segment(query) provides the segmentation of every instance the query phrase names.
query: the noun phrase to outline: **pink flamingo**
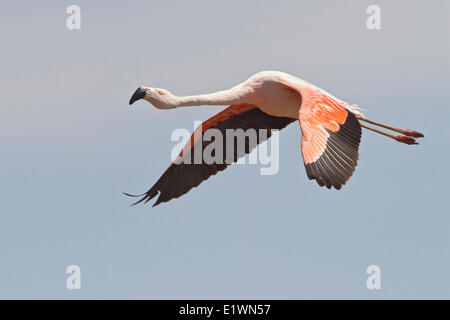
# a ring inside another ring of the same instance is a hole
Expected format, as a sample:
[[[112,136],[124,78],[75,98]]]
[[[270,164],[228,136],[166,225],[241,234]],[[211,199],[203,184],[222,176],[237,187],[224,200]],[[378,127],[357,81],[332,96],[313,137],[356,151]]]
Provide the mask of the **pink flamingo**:
[[[280,130],[298,119],[302,132],[301,145],[303,160],[309,180],[315,179],[320,186],[333,187],[339,190],[352,175],[357,164],[362,127],[373,131],[406,144],[418,144],[414,138],[425,137],[421,133],[408,129],[400,129],[367,119],[361,112],[358,106],[349,104],[308,82],[286,73],[274,71],[265,71],[256,74],[245,81],[228,90],[202,95],[178,97],[166,90],[158,88],[140,87],[136,90],[129,101],[130,105],[143,98],[158,109],[168,109],[191,106],[210,105],[231,105],[207,120],[196,130],[176,160],[171,164],[152,188],[142,195],[129,195],[143,198],[135,203],[147,202],[159,193],[159,197],[153,206],[179,197],[211,176],[225,169],[229,163],[177,163],[181,158],[191,156],[194,145],[200,142],[204,148],[208,143],[201,139],[208,128],[215,128],[223,132],[227,129],[266,129],[273,130]],[[238,150],[235,143],[234,161],[253,150],[247,143],[245,150]],[[392,134],[363,123],[366,122],[401,134]]]

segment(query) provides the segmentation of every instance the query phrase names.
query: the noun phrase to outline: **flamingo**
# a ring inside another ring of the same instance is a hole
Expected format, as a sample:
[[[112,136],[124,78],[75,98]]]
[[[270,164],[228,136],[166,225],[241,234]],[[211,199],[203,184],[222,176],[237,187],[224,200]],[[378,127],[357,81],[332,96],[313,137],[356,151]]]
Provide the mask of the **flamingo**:
[[[208,129],[215,128],[223,132],[227,129],[268,129],[270,138],[270,130],[280,130],[295,121],[299,121],[302,134],[301,141],[301,150],[307,176],[310,180],[316,180],[319,186],[340,190],[353,174],[358,161],[362,127],[408,145],[418,144],[414,138],[425,137],[422,133],[409,129],[401,129],[371,120],[364,116],[361,108],[341,100],[313,84],[287,73],[275,71],[262,71],[230,89],[209,94],[179,97],[165,89],[140,86],[134,93],[129,101],[130,105],[141,99],[146,100],[158,109],[169,109],[192,106],[215,105],[230,105],[226,108],[202,123],[194,132],[176,160],[172,162],[156,183],[146,193],[139,195],[124,194],[142,198],[133,204],[149,201],[160,194],[153,206],[180,197],[216,173],[225,169],[229,163],[196,163],[188,164],[178,161],[183,157],[192,156],[194,145],[200,144],[204,149],[210,142],[201,139]],[[245,150],[238,150],[234,145],[234,161],[250,152],[253,147],[246,144]],[[395,134],[367,125],[367,123],[399,133]],[[256,142],[261,143],[263,138]]]

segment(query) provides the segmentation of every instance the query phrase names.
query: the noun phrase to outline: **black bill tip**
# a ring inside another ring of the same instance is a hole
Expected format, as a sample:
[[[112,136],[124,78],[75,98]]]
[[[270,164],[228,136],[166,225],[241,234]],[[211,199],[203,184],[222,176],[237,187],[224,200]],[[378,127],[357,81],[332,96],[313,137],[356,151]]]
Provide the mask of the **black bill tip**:
[[[145,89],[144,89],[141,87],[139,87],[133,94],[131,98],[130,97],[129,105],[131,105],[138,100],[139,100],[145,97],[146,93]]]

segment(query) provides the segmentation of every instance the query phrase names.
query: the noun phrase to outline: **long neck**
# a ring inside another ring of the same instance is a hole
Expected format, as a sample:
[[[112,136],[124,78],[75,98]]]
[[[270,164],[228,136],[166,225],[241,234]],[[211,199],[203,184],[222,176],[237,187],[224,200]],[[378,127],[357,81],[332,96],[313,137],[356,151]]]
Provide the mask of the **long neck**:
[[[241,103],[243,102],[243,99],[246,93],[241,86],[237,86],[227,90],[221,91],[209,94],[190,96],[176,97],[177,106],[189,106],[212,105],[229,105]]]

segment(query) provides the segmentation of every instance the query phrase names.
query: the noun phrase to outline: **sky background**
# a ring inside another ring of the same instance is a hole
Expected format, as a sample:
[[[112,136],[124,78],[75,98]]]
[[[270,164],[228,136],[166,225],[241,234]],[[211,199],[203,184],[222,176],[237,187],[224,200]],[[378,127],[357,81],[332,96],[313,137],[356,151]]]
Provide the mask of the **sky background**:
[[[326,1],[113,1],[3,2],[0,6],[1,67],[0,140],[0,298],[117,299],[335,299],[450,298],[450,215],[448,211],[450,94],[448,77],[450,69],[450,1]],[[341,99],[365,108],[368,118],[423,132],[426,137],[419,146],[406,146],[364,130],[359,163],[354,175],[342,191],[328,190],[307,179],[301,157],[299,125],[294,123],[280,133],[280,173],[261,177],[258,165],[234,165],[177,200],[152,208],[150,204],[130,207],[131,200],[121,192],[142,193],[154,184],[168,165],[174,144],[169,137],[175,128],[192,129],[194,120],[206,119],[223,108],[214,106],[160,111],[143,102],[128,107],[129,97],[139,85],[166,88],[178,95],[206,93],[229,88],[261,70],[282,70],[314,83]],[[381,30],[371,31],[366,28],[366,8],[372,3],[381,6]],[[65,268],[73,263],[81,267],[81,290],[67,290]],[[66,7],[73,3],[81,7],[81,30],[66,29]],[[373,263],[381,268],[381,290],[366,289],[366,268]]]

